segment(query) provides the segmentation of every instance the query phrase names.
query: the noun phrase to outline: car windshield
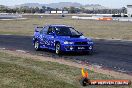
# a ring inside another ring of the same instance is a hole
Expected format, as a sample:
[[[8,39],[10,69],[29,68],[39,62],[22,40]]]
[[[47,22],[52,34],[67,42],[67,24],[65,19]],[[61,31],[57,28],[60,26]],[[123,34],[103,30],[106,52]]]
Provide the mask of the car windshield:
[[[55,27],[55,29],[56,35],[61,36],[81,36],[81,34],[73,28],[71,27]]]

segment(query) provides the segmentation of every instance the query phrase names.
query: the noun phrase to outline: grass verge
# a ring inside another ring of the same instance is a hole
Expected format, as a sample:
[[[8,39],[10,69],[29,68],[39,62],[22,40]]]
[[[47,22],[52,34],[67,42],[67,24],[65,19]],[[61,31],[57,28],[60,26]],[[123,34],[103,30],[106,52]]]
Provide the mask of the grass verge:
[[[0,52],[0,88],[80,88],[82,87],[79,82],[80,77],[81,73],[79,68],[69,66],[60,64],[55,62],[43,61],[34,60],[31,58],[24,58],[16,56],[2,52]],[[91,79],[114,79],[114,78],[110,76],[97,73],[94,73],[90,71],[88,71]],[[88,88],[131,88],[131,86],[88,86]]]
[[[55,16],[48,15],[50,16],[44,16],[44,17],[40,19],[39,17],[31,16],[33,17],[28,17],[28,19],[24,20],[16,20],[4,21],[0,21],[0,34],[7,34],[24,35],[33,35],[34,29],[35,26],[37,25],[44,26],[42,25],[55,24],[63,24],[72,26],[79,31],[84,33],[86,36],[94,38],[112,39],[119,39],[132,40],[132,27],[131,22],[125,22],[109,21],[103,21],[87,20],[79,20],[71,19],[71,17],[67,18],[61,18],[58,16],[53,17]]]

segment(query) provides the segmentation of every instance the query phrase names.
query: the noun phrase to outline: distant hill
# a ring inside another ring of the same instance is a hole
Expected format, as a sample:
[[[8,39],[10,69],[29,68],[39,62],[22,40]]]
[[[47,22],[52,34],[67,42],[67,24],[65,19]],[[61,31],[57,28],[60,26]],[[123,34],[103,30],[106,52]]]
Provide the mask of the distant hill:
[[[37,7],[42,8],[40,7],[44,6],[38,3],[24,3],[26,4],[22,4],[13,6],[14,8],[17,7],[18,7],[18,8],[23,6],[27,6],[31,8],[31,7],[35,7],[33,8]]]
[[[109,8],[102,6],[98,4],[93,4],[89,5],[90,4],[83,6],[85,9],[91,10],[95,9],[93,10],[105,9],[109,9]]]
[[[32,3],[27,3],[13,6],[14,8],[17,7],[25,6],[32,7],[37,7],[41,8],[43,6],[54,8],[60,8],[73,6],[74,7],[78,7],[83,6],[79,3],[74,2],[76,3],[74,3],[70,2],[61,2],[57,3],[54,3],[46,4]]]
[[[73,2],[75,3],[71,2],[61,2],[57,3],[51,3],[46,5],[53,8],[58,8],[69,7],[73,6],[74,7],[79,7],[83,6],[79,3]]]
[[[33,7],[37,7],[41,8],[43,6],[54,8],[59,8],[60,9],[64,7],[71,7],[71,6],[80,8],[81,7],[85,7],[83,8],[91,10],[96,9],[106,9],[107,7],[102,6],[98,4],[94,4],[88,5],[90,4],[86,5],[83,5],[79,3],[73,2],[61,2],[57,3],[54,3],[46,4],[32,3],[27,3],[13,6],[13,8],[18,7],[24,6]]]

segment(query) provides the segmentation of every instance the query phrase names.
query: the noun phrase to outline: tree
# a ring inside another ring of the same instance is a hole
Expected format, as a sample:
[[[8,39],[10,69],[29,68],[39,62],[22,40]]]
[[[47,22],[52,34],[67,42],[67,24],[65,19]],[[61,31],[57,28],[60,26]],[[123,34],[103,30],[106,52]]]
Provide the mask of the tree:
[[[46,6],[42,6],[42,9],[45,10],[46,10]]]
[[[64,6],[63,11],[69,11],[69,8],[65,7]]]
[[[6,14],[8,7],[4,6],[5,5],[0,5],[0,12],[5,12]]]
[[[37,13],[39,13],[39,8],[37,6],[35,9],[36,14]]]
[[[46,10],[49,11],[50,11],[54,9],[50,7],[47,7]]]
[[[39,12],[45,12],[46,10],[46,6],[42,6],[42,9],[40,9],[41,11]]]
[[[72,13],[76,13],[76,8],[71,6],[69,9],[69,12]]]
[[[80,7],[80,11],[83,12],[85,12],[85,8],[84,7]]]
[[[16,13],[20,13],[20,9],[18,8],[14,8],[16,11]]]
[[[32,7],[30,8],[31,12],[31,13],[35,13],[35,9]]]
[[[30,8],[27,6],[21,6],[20,9],[21,14],[22,13],[26,13],[27,12],[27,8],[28,9]]]
[[[123,14],[127,13],[127,9],[124,7],[122,7],[122,12]]]
[[[56,8],[56,11],[61,10],[58,8]]]

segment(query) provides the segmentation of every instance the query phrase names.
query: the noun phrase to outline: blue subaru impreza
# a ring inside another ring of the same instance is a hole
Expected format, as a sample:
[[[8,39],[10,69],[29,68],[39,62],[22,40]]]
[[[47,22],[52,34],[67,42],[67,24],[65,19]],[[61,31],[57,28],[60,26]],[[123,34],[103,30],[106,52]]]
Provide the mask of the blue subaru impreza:
[[[53,50],[57,53],[55,54],[61,54],[63,52],[85,52],[92,53],[93,49],[93,42],[90,38],[84,37],[82,33],[79,32],[72,27],[64,25],[48,25],[44,27],[36,27],[35,30],[33,38],[33,44],[36,51],[40,50],[41,49],[48,49]]]

